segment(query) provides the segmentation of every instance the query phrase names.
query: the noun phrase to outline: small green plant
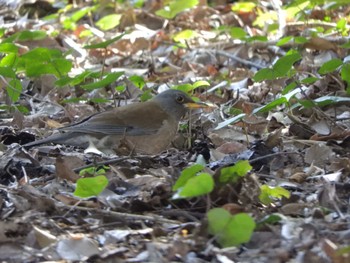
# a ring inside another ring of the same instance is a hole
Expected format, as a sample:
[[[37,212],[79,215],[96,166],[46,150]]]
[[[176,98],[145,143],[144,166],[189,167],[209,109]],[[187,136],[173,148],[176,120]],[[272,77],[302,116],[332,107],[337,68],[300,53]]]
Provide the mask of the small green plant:
[[[16,43],[23,41],[37,40],[42,39],[47,37],[46,33],[42,31],[22,31],[2,40],[0,47],[0,54],[2,54],[0,61],[0,73],[2,77],[2,81],[5,82],[7,94],[13,104],[18,101],[22,90],[22,85],[18,77],[19,74],[24,74],[28,77],[38,77],[42,75],[49,74],[53,75],[59,78],[66,76],[72,67],[72,62],[65,58],[66,54],[64,54],[60,51],[56,49],[51,49],[39,47],[31,50],[23,54],[20,54]]]
[[[98,26],[101,30],[105,30],[106,31],[114,28],[118,26],[122,17],[122,15],[120,14],[111,14],[103,17],[98,21],[96,22],[96,26]]]
[[[237,246],[250,240],[253,231],[255,227],[254,219],[249,215],[245,213],[241,213],[236,215],[231,215],[227,210],[220,208],[214,208],[207,213],[209,233],[215,236],[219,244],[224,247],[231,246]],[[195,164],[183,170],[180,176],[173,187],[176,192],[173,197],[176,198],[190,198],[202,196],[211,193],[214,189],[215,183],[211,175],[207,173],[203,173],[204,166],[199,164]],[[232,166],[223,168],[219,177],[219,184],[233,184],[248,173],[252,168],[248,161],[240,161]]]
[[[189,93],[200,87],[210,86],[210,83],[206,81],[202,80],[198,81],[196,81],[196,82],[192,84],[188,83],[175,86],[174,89],[180,90],[186,93]]]
[[[286,54],[286,55],[278,59],[274,65],[270,68],[265,68],[258,71],[255,75],[253,79],[258,82],[268,80],[274,80],[280,78],[286,77],[290,77],[295,76],[296,72],[293,68],[294,63],[301,60],[302,56],[297,51],[291,50]]]
[[[176,17],[176,15],[188,9],[195,7],[198,3],[200,1],[196,0],[174,0],[170,2],[169,5],[157,11],[156,10],[156,15],[160,16],[167,19],[172,19]]]
[[[173,191],[177,191],[172,198],[190,198],[204,195],[210,193],[214,188],[214,181],[211,175],[207,173],[200,172],[205,168],[201,164],[196,164],[183,170],[179,178],[173,187]]]
[[[2,40],[0,44],[0,53],[2,56],[0,59],[0,74],[4,83],[5,81],[7,94],[13,106],[19,99],[23,88],[21,82],[18,77],[19,74],[23,74],[27,77],[37,78],[43,75],[52,75],[56,77],[55,85],[59,87],[68,86],[78,86],[88,91],[103,88],[116,82],[120,77],[124,75],[124,72],[115,72],[109,73],[85,71],[77,76],[71,77],[67,75],[72,69],[72,62],[66,58],[67,53],[62,53],[60,50],[40,47],[32,49],[25,53],[20,54],[16,43],[20,43],[21,41],[40,40],[47,37],[46,33],[42,31],[22,31]],[[109,40],[92,45],[85,46],[86,49],[101,48],[106,48],[111,44],[121,39],[126,34],[121,34]],[[145,84],[142,78],[136,76],[132,76],[128,79],[141,89]],[[69,102],[86,101],[86,98],[71,98],[62,102],[66,103]],[[106,99],[97,98],[89,100],[97,103],[109,101]],[[23,112],[28,112],[25,108],[18,106],[16,107]]]
[[[241,178],[245,176],[252,168],[252,167],[247,160],[239,160],[235,165],[227,167],[222,168],[221,171],[219,179],[220,184],[221,183],[235,183]]]
[[[107,169],[109,169],[108,167],[104,166],[103,168],[97,169],[95,168],[97,167],[92,167],[82,170],[79,174],[80,176],[84,176],[88,175],[94,177],[79,178],[77,181],[77,185],[75,190],[73,194],[78,197],[83,198],[87,198],[95,196],[97,196],[105,189],[108,184],[108,180],[106,176],[105,175]]]
[[[244,243],[248,242],[251,238],[251,237],[256,225],[253,218],[249,215],[245,213],[240,213],[235,215],[231,215],[228,211],[222,208],[214,208],[207,213],[209,233],[215,236],[217,241],[222,247],[237,246]]]
[[[306,107],[323,106],[340,102],[348,102],[350,98],[335,96],[326,96],[318,98],[314,100],[302,99],[295,99],[292,105],[290,102],[297,94],[304,93],[307,89],[307,85],[311,85],[321,78],[317,77],[308,77],[298,80],[298,72],[294,69],[293,65],[301,59],[301,55],[295,51],[289,51],[287,55],[278,59],[274,65],[270,68],[265,68],[258,71],[255,75],[253,79],[258,82],[263,81],[273,80],[281,78],[288,78],[292,80],[283,90],[280,97],[263,106],[256,108],[253,112],[253,114],[270,111],[281,105],[284,105],[291,109],[300,106]],[[339,72],[342,79],[348,84],[347,93],[350,94],[350,63],[345,63],[339,59],[332,59],[323,64],[318,71],[319,75],[333,74]],[[229,124],[238,119],[236,115],[235,117],[228,120],[218,126],[217,129]]]
[[[269,205],[276,201],[276,199],[280,199],[283,197],[289,198],[291,196],[290,195],[289,191],[288,191],[282,187],[276,186],[278,187],[273,187],[266,185],[262,185],[260,188],[261,192],[259,196],[259,201],[265,205]]]
[[[207,173],[203,173],[204,166],[199,164],[195,164],[183,170],[180,176],[173,187],[173,191],[176,191],[174,198],[190,198],[194,197],[201,196],[208,194],[214,189],[215,184],[214,180],[211,175]],[[248,160],[240,160],[235,165],[227,167],[221,169],[221,172],[219,178],[219,184],[233,184],[237,182],[241,178],[245,176],[252,168]]]
[[[70,13],[70,12],[73,8],[73,6],[72,5],[68,5],[63,9],[59,11],[61,23],[64,28],[68,30],[75,30],[77,26],[77,22],[87,15],[89,15],[98,8],[98,5],[97,5],[90,7],[85,7],[76,11]]]

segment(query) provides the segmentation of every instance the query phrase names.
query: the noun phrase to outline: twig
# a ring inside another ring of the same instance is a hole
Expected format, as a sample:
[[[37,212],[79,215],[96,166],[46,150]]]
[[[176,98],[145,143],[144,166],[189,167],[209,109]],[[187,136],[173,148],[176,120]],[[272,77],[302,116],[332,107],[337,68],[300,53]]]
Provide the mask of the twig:
[[[264,66],[251,62],[251,61],[240,58],[228,52],[223,51],[219,50],[217,50],[214,52],[218,55],[224,56],[236,61],[244,65],[249,66],[256,67],[254,68],[260,69],[265,68]],[[200,50],[197,52],[204,52],[204,50]],[[207,52],[206,50],[205,52]]]
[[[166,219],[157,215],[147,216],[143,215],[139,215],[126,213],[104,210],[94,208],[84,207],[65,205],[61,206],[65,209],[73,210],[75,209],[77,210],[89,212],[103,214],[101,215],[109,216],[122,221],[131,220],[153,221],[159,223],[176,224],[181,224],[181,222],[173,220]]]
[[[132,157],[128,156],[126,157],[122,157],[114,158],[110,160],[103,161],[95,163],[93,163],[86,165],[73,169],[74,172],[80,172],[81,170],[95,166],[99,166],[112,164],[129,159]],[[144,157],[142,156],[137,156],[140,157]],[[138,157],[136,156],[135,156],[136,158]]]
[[[294,154],[301,155],[301,153],[297,152],[277,152],[279,153],[274,153],[265,155],[260,157],[255,158],[251,160],[249,160],[249,163],[253,163],[264,159],[277,156],[282,155],[290,155]]]

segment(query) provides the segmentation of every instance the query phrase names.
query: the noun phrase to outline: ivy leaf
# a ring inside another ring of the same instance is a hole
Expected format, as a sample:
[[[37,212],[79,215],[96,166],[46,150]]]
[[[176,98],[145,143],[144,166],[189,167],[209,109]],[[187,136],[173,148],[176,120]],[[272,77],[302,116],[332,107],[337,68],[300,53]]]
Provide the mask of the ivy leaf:
[[[323,64],[319,70],[318,71],[319,73],[323,75],[324,74],[330,73],[334,71],[343,64],[342,60],[338,59],[332,59]]]
[[[204,169],[204,166],[203,166],[199,164],[195,164],[189,167],[188,167],[182,171],[180,176],[173,187],[173,191],[175,191],[182,187],[186,184],[188,180],[195,176],[196,174]]]
[[[252,217],[245,213],[240,213],[235,215],[231,215],[228,211],[222,208],[214,208],[207,213],[208,223],[208,227],[209,233],[215,236],[219,244],[224,247],[235,246],[248,242],[251,238],[251,237],[256,225]]]
[[[239,160],[235,165],[228,167],[221,168],[219,181],[222,183],[234,183],[240,178],[246,175],[252,168],[252,167],[247,160]]]
[[[278,187],[271,187],[267,185],[262,185],[260,188],[261,192],[259,196],[259,199],[263,204],[268,205],[274,202],[275,199],[280,199],[283,197],[289,198],[291,193],[282,187],[276,186]]]
[[[207,173],[201,173],[193,177],[187,181],[187,182],[182,189],[181,187],[178,192],[178,196],[184,198],[189,198],[201,196],[210,193],[214,188],[214,181],[211,175]],[[175,198],[177,197],[176,195]]]
[[[77,180],[77,185],[76,189],[73,194],[78,197],[83,198],[87,198],[95,196],[97,196],[105,189],[108,184],[108,180],[105,175],[100,175],[98,176],[86,178],[81,178]]]

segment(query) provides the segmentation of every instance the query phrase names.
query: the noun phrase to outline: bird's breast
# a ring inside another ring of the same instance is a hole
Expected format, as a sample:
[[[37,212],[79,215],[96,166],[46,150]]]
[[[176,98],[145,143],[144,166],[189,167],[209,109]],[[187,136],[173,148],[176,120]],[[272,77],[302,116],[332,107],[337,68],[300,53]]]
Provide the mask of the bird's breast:
[[[175,136],[178,128],[178,123],[173,121],[164,120],[162,124],[155,132],[150,134],[132,135],[127,133],[122,136],[117,136],[109,135],[102,138],[96,140],[95,144],[98,149],[102,151],[109,149],[110,150],[113,144],[113,150],[118,153],[122,152],[122,153],[126,155],[125,148],[129,148],[129,150],[137,153],[146,154],[157,154],[167,149],[167,148],[171,143]]]

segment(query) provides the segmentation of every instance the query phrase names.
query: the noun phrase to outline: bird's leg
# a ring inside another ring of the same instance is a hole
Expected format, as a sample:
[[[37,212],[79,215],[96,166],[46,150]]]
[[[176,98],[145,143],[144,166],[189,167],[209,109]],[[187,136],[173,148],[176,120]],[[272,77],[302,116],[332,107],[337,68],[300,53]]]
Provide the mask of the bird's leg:
[[[126,134],[126,130],[125,128],[124,133],[122,139],[120,139],[119,144],[117,148],[117,152],[120,154],[124,155],[131,156],[135,153],[136,145],[131,142],[131,141],[127,139]]]

